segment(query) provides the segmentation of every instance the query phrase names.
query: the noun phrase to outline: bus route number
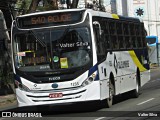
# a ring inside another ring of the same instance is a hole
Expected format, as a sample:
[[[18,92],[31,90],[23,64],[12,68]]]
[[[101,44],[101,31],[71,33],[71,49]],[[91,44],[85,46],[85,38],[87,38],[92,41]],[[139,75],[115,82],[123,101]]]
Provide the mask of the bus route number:
[[[79,82],[74,82],[70,84],[72,85],[71,86],[75,87],[78,86],[79,86]]]

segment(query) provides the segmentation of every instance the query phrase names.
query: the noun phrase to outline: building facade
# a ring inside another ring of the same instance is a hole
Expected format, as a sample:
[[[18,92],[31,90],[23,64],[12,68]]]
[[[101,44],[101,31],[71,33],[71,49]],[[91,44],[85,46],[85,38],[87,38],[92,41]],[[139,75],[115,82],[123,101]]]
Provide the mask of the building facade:
[[[147,32],[148,37],[149,36],[158,36],[159,40],[159,44],[160,42],[160,0],[101,0],[105,7],[106,11],[106,12],[119,14],[120,15],[132,17],[137,17],[143,20],[145,25],[145,28]],[[94,0],[79,0],[79,6],[80,8],[84,8],[86,2],[90,3],[94,1]],[[99,0],[96,0],[97,1]]]
[[[158,36],[159,40],[159,44],[160,42],[160,0],[116,0],[116,4],[117,14],[118,14],[131,17],[136,17],[140,18],[144,21],[145,27],[147,31],[147,35],[150,36]]]

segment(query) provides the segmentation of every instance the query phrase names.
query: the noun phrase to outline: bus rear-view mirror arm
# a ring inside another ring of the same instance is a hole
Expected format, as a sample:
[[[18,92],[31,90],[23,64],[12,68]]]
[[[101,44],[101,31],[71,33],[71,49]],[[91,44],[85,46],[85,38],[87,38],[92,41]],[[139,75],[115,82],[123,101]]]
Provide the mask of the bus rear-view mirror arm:
[[[99,34],[101,37],[102,33],[101,26],[99,22],[98,21],[94,21],[93,24],[94,25],[98,25],[99,30]]]

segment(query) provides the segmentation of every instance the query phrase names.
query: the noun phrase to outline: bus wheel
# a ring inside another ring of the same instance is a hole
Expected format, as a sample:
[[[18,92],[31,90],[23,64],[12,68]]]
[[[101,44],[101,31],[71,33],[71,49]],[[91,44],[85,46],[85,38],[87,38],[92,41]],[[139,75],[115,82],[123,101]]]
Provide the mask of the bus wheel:
[[[136,90],[135,88],[132,92],[132,97],[137,98],[139,97],[139,87],[140,89],[139,84],[139,76],[137,76],[136,79]]]
[[[107,107],[110,108],[111,107],[113,103],[113,99],[114,93],[115,92],[114,87],[111,81],[109,83],[109,98],[107,98]]]

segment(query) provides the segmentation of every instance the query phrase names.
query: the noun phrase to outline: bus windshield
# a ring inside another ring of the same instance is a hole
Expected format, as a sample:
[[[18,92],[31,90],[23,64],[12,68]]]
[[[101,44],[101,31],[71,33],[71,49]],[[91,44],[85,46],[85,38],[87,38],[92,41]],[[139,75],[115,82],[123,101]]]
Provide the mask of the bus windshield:
[[[90,63],[91,57],[91,43],[89,29],[86,27],[78,27],[80,28],[52,29],[43,31],[43,30],[39,31],[39,30],[30,31],[18,33],[15,35],[13,44],[14,50],[14,54],[15,58],[14,59],[16,68],[22,71],[30,72],[35,71],[33,72],[42,71],[55,71],[63,69],[67,69],[81,67],[86,65]]]

